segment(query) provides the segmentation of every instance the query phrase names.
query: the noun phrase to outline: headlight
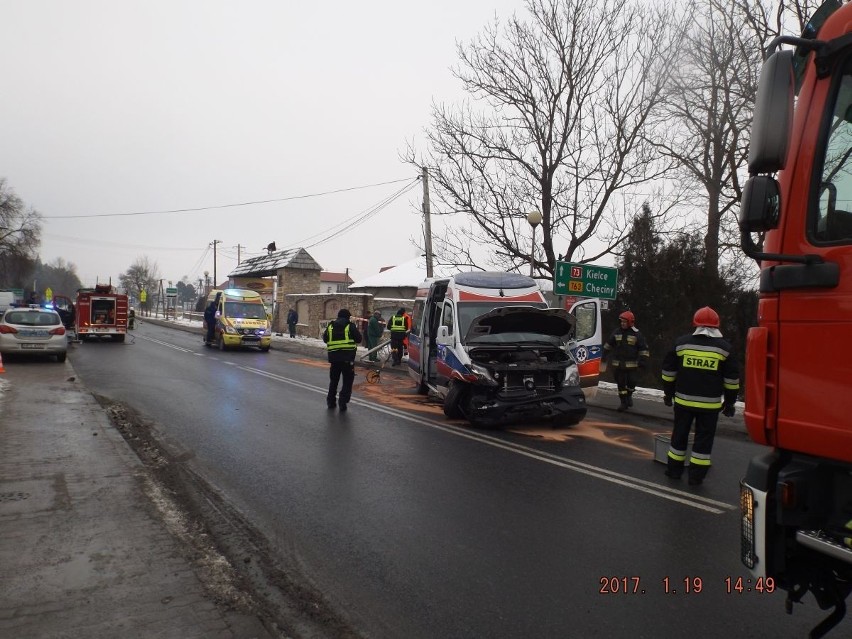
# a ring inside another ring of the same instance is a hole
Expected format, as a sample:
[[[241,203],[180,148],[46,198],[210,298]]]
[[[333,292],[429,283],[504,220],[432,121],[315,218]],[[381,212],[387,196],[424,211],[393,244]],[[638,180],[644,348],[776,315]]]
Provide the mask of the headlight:
[[[579,371],[577,365],[573,363],[567,367],[565,371],[565,379],[564,384],[567,386],[580,386],[580,378]]]
[[[492,386],[497,386],[498,382],[494,378],[489,370],[484,367],[471,363],[469,366],[470,370],[477,376],[479,382]]]
[[[233,326],[229,325],[225,325],[224,330],[226,333],[231,334],[237,334],[237,331]]]

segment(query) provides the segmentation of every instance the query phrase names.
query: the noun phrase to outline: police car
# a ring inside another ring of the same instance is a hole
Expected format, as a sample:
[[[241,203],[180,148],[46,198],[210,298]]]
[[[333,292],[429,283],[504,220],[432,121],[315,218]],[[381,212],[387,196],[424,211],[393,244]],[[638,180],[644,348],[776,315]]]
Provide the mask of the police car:
[[[67,353],[67,342],[66,329],[59,314],[55,309],[31,305],[27,307],[8,308],[0,319],[0,353],[28,356],[53,356],[60,363],[65,361]]]

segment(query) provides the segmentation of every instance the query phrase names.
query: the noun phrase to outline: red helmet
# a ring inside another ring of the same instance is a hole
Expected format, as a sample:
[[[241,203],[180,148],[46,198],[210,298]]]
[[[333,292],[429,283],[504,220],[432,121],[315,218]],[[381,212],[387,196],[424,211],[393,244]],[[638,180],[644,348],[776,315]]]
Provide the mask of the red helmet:
[[[701,327],[699,326],[718,328],[720,327],[720,321],[719,316],[715,310],[708,306],[698,309],[695,313],[693,319],[693,325],[696,327]]]
[[[633,327],[635,322],[635,317],[633,313],[629,311],[625,311],[619,315],[619,320],[625,320],[629,327]]]

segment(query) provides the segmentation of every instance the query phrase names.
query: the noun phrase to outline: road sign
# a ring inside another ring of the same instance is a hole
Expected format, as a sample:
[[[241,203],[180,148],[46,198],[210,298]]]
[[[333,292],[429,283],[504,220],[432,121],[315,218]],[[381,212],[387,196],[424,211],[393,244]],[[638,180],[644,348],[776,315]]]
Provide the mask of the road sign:
[[[554,292],[559,295],[571,295],[615,300],[617,293],[617,268],[605,267],[588,264],[576,264],[565,262],[557,262],[554,278]]]
[[[166,297],[169,298],[173,297],[177,297],[178,291],[179,290],[175,287],[170,287],[166,288]]]

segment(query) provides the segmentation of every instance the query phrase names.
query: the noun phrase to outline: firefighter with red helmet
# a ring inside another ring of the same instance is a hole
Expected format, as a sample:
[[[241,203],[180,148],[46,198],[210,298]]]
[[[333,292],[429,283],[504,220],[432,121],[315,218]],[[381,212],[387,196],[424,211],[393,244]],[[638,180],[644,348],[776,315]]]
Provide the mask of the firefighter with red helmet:
[[[635,315],[630,311],[625,311],[619,315],[620,327],[613,332],[603,347],[603,353],[600,368],[601,373],[606,372],[608,360],[611,362],[620,402],[617,411],[624,411],[632,406],[632,395],[635,390],[635,376],[638,369],[646,366],[650,356],[649,350],[645,338],[635,326]]]
[[[700,485],[711,467],[711,453],[720,410],[727,416],[733,416],[739,388],[739,367],[730,343],[721,336],[719,316],[711,307],[703,307],[695,312],[693,320],[694,332],[677,339],[672,349],[665,355],[662,366],[662,376],[665,405],[674,407],[674,422],[665,475],[678,480],[684,472],[690,429],[695,422],[694,442],[689,459],[688,485]]]

